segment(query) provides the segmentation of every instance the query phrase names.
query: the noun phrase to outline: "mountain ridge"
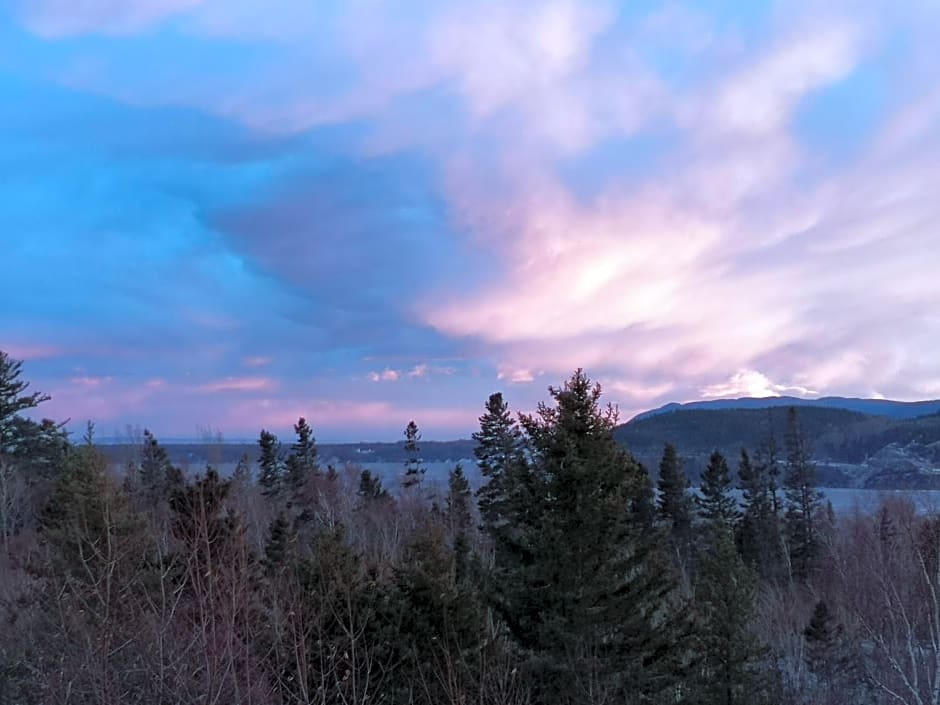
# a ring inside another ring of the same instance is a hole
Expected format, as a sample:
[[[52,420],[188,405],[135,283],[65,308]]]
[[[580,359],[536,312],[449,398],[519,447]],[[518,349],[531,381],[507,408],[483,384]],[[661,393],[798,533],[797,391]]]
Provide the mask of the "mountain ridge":
[[[940,400],[899,401],[888,399],[830,396],[809,399],[800,397],[780,396],[778,397],[742,397],[730,399],[699,400],[688,402],[671,402],[660,407],[637,414],[628,423],[661,414],[684,410],[763,409],[777,407],[808,407],[842,409],[874,416],[884,416],[894,419],[910,419],[933,414],[940,413]]]

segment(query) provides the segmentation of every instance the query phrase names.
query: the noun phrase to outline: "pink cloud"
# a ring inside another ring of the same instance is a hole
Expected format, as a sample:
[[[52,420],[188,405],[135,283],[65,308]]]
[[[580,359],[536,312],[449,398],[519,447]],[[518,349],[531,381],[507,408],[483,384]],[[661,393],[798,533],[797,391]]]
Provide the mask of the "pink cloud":
[[[62,349],[56,346],[37,343],[17,343],[8,341],[0,344],[0,351],[4,352],[12,358],[16,360],[27,361],[48,359],[57,357],[65,353]]]
[[[528,369],[524,368],[516,368],[512,366],[503,364],[498,366],[497,379],[501,380],[505,380],[511,383],[526,383],[534,381],[535,377],[533,373]]]

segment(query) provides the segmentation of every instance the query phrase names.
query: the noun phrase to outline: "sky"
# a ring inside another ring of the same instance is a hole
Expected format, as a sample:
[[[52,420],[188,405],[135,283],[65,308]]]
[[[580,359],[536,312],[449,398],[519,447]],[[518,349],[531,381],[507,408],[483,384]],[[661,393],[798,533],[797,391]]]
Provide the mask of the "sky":
[[[529,411],[578,366],[599,382],[624,419],[665,402],[750,395],[842,395],[909,400],[940,397],[940,6],[933,0],[701,0],[678,2],[563,0],[4,0],[0,16],[0,348],[24,363],[24,377],[53,397],[40,414],[77,425],[90,418],[106,436],[140,425],[162,437],[187,438],[215,428],[230,438],[253,438],[263,426],[285,434],[304,415],[322,440],[394,440],[413,418],[428,438],[468,437],[490,392],[502,391],[514,409]]]

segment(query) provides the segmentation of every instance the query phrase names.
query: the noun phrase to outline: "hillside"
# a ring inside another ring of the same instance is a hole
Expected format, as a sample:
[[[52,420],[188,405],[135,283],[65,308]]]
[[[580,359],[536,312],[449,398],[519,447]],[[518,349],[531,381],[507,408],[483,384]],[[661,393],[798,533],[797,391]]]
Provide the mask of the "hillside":
[[[940,400],[931,400],[907,402],[884,399],[851,398],[834,396],[811,399],[785,396],[781,397],[746,397],[734,399],[724,399],[667,404],[661,407],[637,415],[634,420],[638,420],[657,415],[683,410],[713,410],[744,409],[757,410],[778,407],[818,408],[848,410],[874,416],[883,416],[895,419],[911,419],[927,415],[940,413]]]
[[[857,411],[821,406],[802,406],[797,409],[800,423],[812,449],[817,465],[819,484],[824,486],[890,489],[940,489],[940,414],[900,419],[861,413]],[[788,406],[771,406],[763,408],[719,408],[683,407],[673,411],[639,416],[615,430],[616,437],[637,457],[651,468],[655,468],[665,442],[673,443],[686,462],[687,471],[694,481],[704,467],[710,453],[717,448],[735,462],[742,447],[754,451],[772,435],[780,447],[785,433]]]

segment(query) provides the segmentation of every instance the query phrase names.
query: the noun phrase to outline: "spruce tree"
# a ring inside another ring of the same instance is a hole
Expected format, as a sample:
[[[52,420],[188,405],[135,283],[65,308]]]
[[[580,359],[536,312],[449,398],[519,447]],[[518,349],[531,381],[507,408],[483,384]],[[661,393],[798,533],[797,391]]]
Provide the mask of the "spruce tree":
[[[479,418],[480,430],[472,435],[477,444],[474,453],[484,482],[477,493],[481,516],[485,524],[495,527],[505,522],[511,500],[510,488],[517,483],[513,473],[521,472],[524,461],[522,449],[522,433],[501,393],[493,393],[485,404],[485,413]]]
[[[167,500],[168,482],[172,472],[172,465],[165,449],[160,445],[155,437],[149,430],[145,429],[143,433],[143,439],[140,458],[139,477],[142,491],[149,502],[156,503]]]
[[[294,431],[297,437],[296,441],[292,445],[286,463],[285,485],[290,495],[292,503],[302,509],[306,499],[306,490],[309,479],[318,474],[319,470],[317,459],[318,452],[312,428],[302,416],[294,426]]]
[[[258,462],[260,470],[258,482],[262,489],[262,494],[270,499],[279,496],[283,488],[283,471],[280,453],[280,444],[275,434],[262,429],[259,439],[260,456]]]
[[[21,412],[30,410],[49,400],[50,396],[37,392],[27,393],[29,382],[20,379],[22,372],[22,361],[15,360],[0,349],[0,454],[6,455],[15,454],[20,436],[17,427],[24,419],[20,416]]]
[[[703,705],[755,705],[768,701],[767,680],[761,664],[767,651],[750,631],[756,596],[756,582],[752,571],[745,565],[736,549],[731,528],[719,513],[706,524],[708,548],[701,558],[696,591],[696,605],[701,616],[700,639],[702,658],[698,693],[692,700]]]
[[[538,675],[537,698],[547,702],[584,702],[600,691],[629,702],[663,693],[676,685],[682,653],[670,608],[676,598],[676,580],[656,551],[655,543],[629,514],[632,503],[647,481],[640,466],[612,437],[618,414],[612,407],[600,408],[601,389],[578,370],[560,389],[548,388],[554,405],[540,404],[536,415],[522,417],[535,478],[541,486],[533,512],[519,528],[521,553],[517,562],[501,576],[504,600],[499,610],[519,645],[534,655],[533,667]]]
[[[270,524],[264,550],[264,565],[269,574],[276,573],[287,564],[291,550],[291,545],[296,536],[292,529],[291,524],[281,511]]]
[[[743,512],[737,528],[737,542],[745,562],[756,570],[761,577],[768,578],[774,574],[779,564],[779,536],[778,519],[774,512],[771,488],[771,481],[765,465],[752,463],[749,454],[742,448],[738,469],[739,487],[742,493]]]
[[[859,683],[858,664],[855,656],[845,643],[842,626],[837,622],[825,601],[820,600],[816,604],[812,615],[804,631],[805,645],[805,661],[815,681],[815,692],[820,703],[826,704],[839,702],[846,693]]]
[[[360,479],[357,494],[366,501],[372,501],[387,498],[388,494],[384,488],[380,477],[373,475],[371,471],[367,469],[363,469],[360,474]]]
[[[448,483],[448,493],[446,497],[446,516],[449,527],[451,543],[455,559],[455,578],[458,583],[464,582],[469,576],[471,545],[472,517],[472,495],[469,483],[459,463],[449,474]]]
[[[698,502],[702,518],[709,524],[721,524],[729,529],[734,526],[739,513],[736,499],[732,495],[733,486],[728,465],[723,455],[719,451],[714,451],[705,470],[702,474]]]
[[[406,456],[404,476],[402,482],[403,488],[410,489],[420,484],[426,471],[420,456],[420,446],[421,434],[415,422],[410,420],[404,432],[405,440],[404,448]]]
[[[795,408],[791,407],[788,411],[786,441],[785,494],[786,503],[785,528],[792,576],[802,581],[808,578],[819,549],[819,538],[818,516],[822,495],[817,491],[815,467],[805,435],[800,425]]]
[[[658,486],[659,494],[657,503],[659,514],[668,527],[674,550],[678,556],[680,568],[688,562],[691,554],[691,538],[693,498],[689,491],[690,483],[682,468],[682,462],[672,444],[666,443],[659,466]]]

